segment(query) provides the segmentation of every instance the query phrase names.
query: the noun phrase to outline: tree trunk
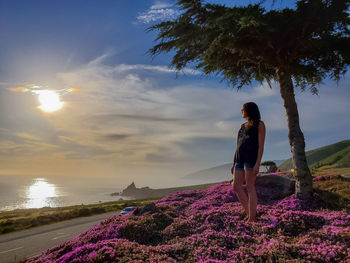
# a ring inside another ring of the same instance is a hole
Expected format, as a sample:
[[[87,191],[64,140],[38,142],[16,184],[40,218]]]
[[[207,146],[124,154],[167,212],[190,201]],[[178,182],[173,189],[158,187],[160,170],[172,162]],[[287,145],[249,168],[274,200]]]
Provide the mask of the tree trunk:
[[[289,141],[291,148],[292,157],[294,169],[296,170],[296,175],[295,194],[297,198],[303,199],[307,199],[313,196],[312,176],[308,167],[305,152],[305,143],[303,134],[300,128],[299,121],[299,116],[297,106],[295,99],[293,83],[290,74],[279,69],[276,71],[280,87],[280,91],[282,99],[283,99],[287,117],[289,134],[288,132]]]

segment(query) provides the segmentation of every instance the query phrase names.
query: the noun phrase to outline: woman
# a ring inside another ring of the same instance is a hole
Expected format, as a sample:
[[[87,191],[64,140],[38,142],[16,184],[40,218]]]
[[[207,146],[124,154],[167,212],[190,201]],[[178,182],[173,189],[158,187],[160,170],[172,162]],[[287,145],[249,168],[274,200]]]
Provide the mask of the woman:
[[[266,132],[264,123],[260,119],[260,113],[257,105],[253,102],[248,102],[243,105],[242,112],[242,117],[247,120],[241,127],[238,133],[237,142],[237,147],[234,158],[234,163],[231,172],[234,176],[233,181],[233,188],[246,213],[248,216],[248,222],[252,222],[256,221],[257,194],[255,188],[255,180],[258,173],[263,153],[265,137]],[[243,190],[243,184],[245,180],[246,184],[244,187],[247,187],[248,197]]]

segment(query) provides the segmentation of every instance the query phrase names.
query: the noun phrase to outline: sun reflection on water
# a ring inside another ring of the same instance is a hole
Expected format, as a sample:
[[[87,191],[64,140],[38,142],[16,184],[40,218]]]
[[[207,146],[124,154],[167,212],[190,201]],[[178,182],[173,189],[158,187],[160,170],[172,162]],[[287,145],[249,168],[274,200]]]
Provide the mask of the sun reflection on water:
[[[26,193],[27,201],[26,205],[24,206],[27,208],[38,208],[47,206],[51,206],[53,201],[53,198],[58,197],[56,186],[53,184],[48,183],[46,179],[44,178],[35,178],[33,184],[28,188]]]

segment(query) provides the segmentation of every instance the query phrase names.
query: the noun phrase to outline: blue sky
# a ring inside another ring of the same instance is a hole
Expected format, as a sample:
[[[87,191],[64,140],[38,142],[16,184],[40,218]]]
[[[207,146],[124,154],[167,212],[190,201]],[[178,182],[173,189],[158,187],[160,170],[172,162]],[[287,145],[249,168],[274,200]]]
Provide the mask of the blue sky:
[[[233,161],[238,129],[243,121],[240,110],[244,102],[254,101],[259,105],[267,130],[263,160],[285,159],[290,157],[286,116],[277,84],[272,89],[258,84],[243,88],[238,92],[214,77],[204,77],[198,72],[188,69],[176,77],[176,73],[169,68],[171,54],[163,54],[153,59],[146,52],[154,45],[155,33],[147,33],[146,29],[152,24],[177,14],[172,1],[0,1],[0,175],[16,174],[36,176],[71,177],[77,176],[114,178],[126,183],[135,180],[139,185],[164,186],[179,184],[178,179],[188,173]],[[328,81],[319,87],[319,97],[296,89],[296,98],[299,108],[301,127],[305,137],[307,150],[348,139],[350,126],[348,119],[349,78],[347,77],[338,84]],[[52,112],[46,112],[39,108],[38,92],[43,89],[52,90],[58,93],[63,104],[62,109]],[[276,1],[276,7],[293,6],[293,1]],[[236,1],[243,4],[251,1]],[[265,6],[270,7],[271,3],[267,1]]]

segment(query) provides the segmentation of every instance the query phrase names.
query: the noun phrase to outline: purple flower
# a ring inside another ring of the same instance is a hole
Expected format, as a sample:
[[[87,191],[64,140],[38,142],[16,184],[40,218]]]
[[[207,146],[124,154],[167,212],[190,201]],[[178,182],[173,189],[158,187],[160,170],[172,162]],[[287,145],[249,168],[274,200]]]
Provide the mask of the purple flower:
[[[206,190],[193,190],[174,193],[159,200],[141,213],[131,214],[124,217],[118,215],[105,220],[72,240],[50,249],[38,256],[27,261],[31,263],[57,262],[55,263],[75,262],[79,263],[100,262],[248,262],[349,262],[350,247],[349,249],[350,215],[345,211],[333,211],[325,209],[316,201],[303,202],[292,195],[276,201],[276,195],[269,195],[269,189],[257,188],[259,203],[257,209],[258,221],[253,224],[246,222],[243,209],[238,201],[231,185],[226,181],[213,186]]]

